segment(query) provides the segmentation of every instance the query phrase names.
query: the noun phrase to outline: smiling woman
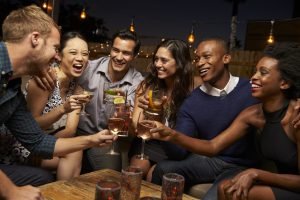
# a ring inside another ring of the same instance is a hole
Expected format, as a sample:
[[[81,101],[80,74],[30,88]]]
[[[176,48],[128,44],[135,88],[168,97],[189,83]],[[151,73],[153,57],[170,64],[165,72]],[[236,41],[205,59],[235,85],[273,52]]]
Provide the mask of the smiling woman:
[[[191,63],[190,50],[187,44],[183,40],[169,39],[163,41],[156,47],[150,68],[151,72],[139,86],[136,93],[133,115],[133,123],[136,128],[139,118],[144,119],[151,113],[156,115],[158,110],[151,109],[150,107],[155,107],[155,102],[153,99],[154,95],[154,91],[159,91],[164,93],[164,97],[160,96],[159,100],[165,99],[163,107],[159,112],[162,117],[154,117],[157,118],[163,119],[164,123],[171,127],[175,126],[176,115],[179,108],[183,101],[188,95],[193,88],[193,67]],[[147,176],[147,180],[151,180],[152,170],[155,163],[167,158],[167,155],[159,141],[147,141],[145,145],[145,154],[149,156],[149,160],[139,158],[133,155],[140,153],[141,140],[137,138],[133,141],[129,154],[131,158],[131,165],[140,166],[143,170],[145,176]],[[146,98],[143,96],[147,96],[147,106],[150,105],[144,113],[142,108],[138,107],[139,99]],[[150,113],[149,110],[153,110]]]

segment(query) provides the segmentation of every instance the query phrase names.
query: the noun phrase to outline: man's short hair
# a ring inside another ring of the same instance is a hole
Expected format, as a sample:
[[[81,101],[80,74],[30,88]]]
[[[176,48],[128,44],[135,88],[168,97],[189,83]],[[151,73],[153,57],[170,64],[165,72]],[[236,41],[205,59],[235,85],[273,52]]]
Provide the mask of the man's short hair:
[[[113,44],[115,39],[118,37],[123,40],[133,40],[135,43],[136,44],[134,50],[134,55],[138,55],[137,54],[139,51],[141,44],[140,40],[135,32],[133,32],[128,29],[125,29],[121,30],[115,33],[112,38],[112,44]]]
[[[210,38],[206,38],[200,42],[214,41],[215,42],[222,47],[222,48],[226,54],[229,54],[229,46],[225,39],[224,39],[220,37],[208,37]]]
[[[3,35],[3,41],[12,42],[19,42],[23,40],[29,33],[36,31],[40,33],[41,35],[46,37],[50,34],[53,27],[57,28],[59,30],[58,26],[51,17],[44,12],[41,8],[35,5],[31,5],[13,11],[6,17],[2,25]]]

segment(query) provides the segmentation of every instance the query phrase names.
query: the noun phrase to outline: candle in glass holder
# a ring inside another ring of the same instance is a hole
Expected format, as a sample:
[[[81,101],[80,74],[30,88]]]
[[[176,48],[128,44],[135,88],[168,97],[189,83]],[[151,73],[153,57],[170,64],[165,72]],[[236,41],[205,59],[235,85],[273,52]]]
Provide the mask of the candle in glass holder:
[[[130,166],[124,170],[122,170],[121,181],[121,199],[128,200],[139,200],[141,187],[142,177],[143,172],[142,171],[141,169],[137,167]]]
[[[95,200],[120,200],[120,191],[121,187],[119,182],[111,180],[100,180],[96,185],[96,187]]]
[[[174,173],[170,173],[163,175],[162,189],[162,193],[161,198],[163,200],[182,200],[183,193],[184,189],[184,177],[178,174]]]

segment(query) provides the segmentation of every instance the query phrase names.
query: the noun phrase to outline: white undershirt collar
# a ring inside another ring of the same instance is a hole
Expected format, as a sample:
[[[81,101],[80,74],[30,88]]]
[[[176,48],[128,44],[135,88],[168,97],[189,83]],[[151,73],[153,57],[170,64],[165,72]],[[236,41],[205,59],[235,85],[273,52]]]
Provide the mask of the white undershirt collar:
[[[219,89],[212,86],[209,83],[205,82],[200,86],[200,89],[207,94],[213,96],[220,96],[221,91],[223,91],[223,90],[228,94],[237,86],[239,79],[239,77],[233,76],[230,73],[230,77],[228,82],[224,88],[223,89]]]

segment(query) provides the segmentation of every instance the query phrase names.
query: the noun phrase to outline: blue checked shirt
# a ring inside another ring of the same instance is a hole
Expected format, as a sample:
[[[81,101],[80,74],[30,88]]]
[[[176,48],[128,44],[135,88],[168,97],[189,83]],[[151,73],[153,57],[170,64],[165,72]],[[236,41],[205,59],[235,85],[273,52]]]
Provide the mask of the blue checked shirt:
[[[4,124],[21,143],[30,151],[34,154],[40,156],[44,158],[52,158],[56,140],[56,138],[50,135],[45,134],[33,117],[30,112],[27,108],[25,99],[21,91],[21,78],[15,79],[11,79],[12,73],[12,68],[6,47],[4,43],[0,41],[0,109],[0,127]]]

